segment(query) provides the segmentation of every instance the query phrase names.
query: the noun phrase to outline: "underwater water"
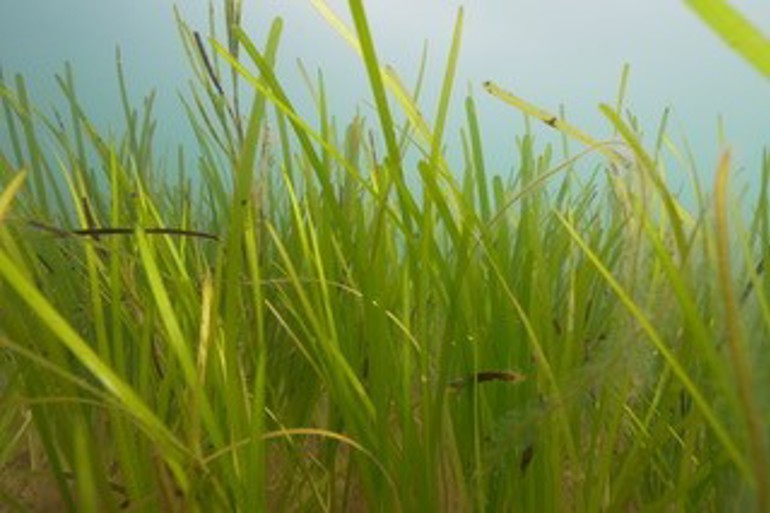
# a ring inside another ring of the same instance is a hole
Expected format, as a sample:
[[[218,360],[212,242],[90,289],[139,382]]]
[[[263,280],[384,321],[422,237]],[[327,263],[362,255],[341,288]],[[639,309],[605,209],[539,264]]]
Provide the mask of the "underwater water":
[[[710,182],[719,149],[718,120],[723,119],[728,142],[734,147],[737,165],[748,182],[769,138],[766,120],[770,118],[770,103],[756,100],[766,95],[770,84],[721,42],[682,2],[666,0],[624,1],[601,0],[481,1],[416,2],[409,0],[367,1],[367,7],[381,60],[395,67],[408,83],[415,81],[425,41],[428,46],[427,82],[421,102],[430,118],[437,99],[457,9],[465,5],[465,23],[455,96],[462,97],[470,86],[476,93],[491,169],[506,174],[515,160],[513,139],[522,129],[522,116],[485,95],[480,83],[490,79],[529,101],[555,112],[562,104],[570,121],[599,137],[611,133],[596,105],[614,100],[623,63],[632,65],[627,106],[653,138],[664,108],[673,107],[670,134],[678,145],[685,136],[695,151],[700,174]],[[0,64],[6,73],[22,72],[42,107],[60,100],[53,76],[67,59],[73,63],[79,90],[92,117],[103,127],[120,118],[115,73],[115,48],[119,45],[135,99],[157,88],[158,135],[172,149],[177,142],[190,143],[191,135],[177,97],[191,77],[175,25],[172,1],[138,0],[117,5],[96,0],[72,0],[65,2],[32,2],[25,0],[3,0],[0,21]],[[245,27],[256,40],[263,40],[273,17],[282,16],[286,23],[278,60],[280,73],[293,100],[307,112],[313,112],[310,96],[296,64],[299,58],[310,73],[323,69],[331,111],[342,124],[358,110],[374,118],[362,64],[308,2],[265,0],[245,3]],[[189,0],[176,3],[183,18],[204,31],[207,25],[207,1]],[[770,4],[754,0],[741,3],[741,9],[760,24],[770,20]],[[344,20],[349,20],[346,1],[327,2]],[[455,100],[449,120],[463,115],[461,102]],[[548,128],[536,127],[542,141],[549,141]],[[449,130],[448,141],[458,141],[456,130]]]

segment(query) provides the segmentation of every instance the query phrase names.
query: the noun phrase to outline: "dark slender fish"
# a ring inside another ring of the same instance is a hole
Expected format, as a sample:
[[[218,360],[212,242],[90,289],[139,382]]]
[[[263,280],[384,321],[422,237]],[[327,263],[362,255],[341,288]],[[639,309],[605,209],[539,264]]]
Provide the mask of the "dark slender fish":
[[[491,381],[500,381],[514,384],[525,380],[527,378],[522,374],[515,371],[481,371],[474,374],[450,382],[449,387],[454,390],[459,390],[466,386],[470,385],[474,383],[479,384]]]
[[[522,451],[520,459],[520,469],[523,474],[526,471],[530,464],[534,456],[534,444],[530,444]]]

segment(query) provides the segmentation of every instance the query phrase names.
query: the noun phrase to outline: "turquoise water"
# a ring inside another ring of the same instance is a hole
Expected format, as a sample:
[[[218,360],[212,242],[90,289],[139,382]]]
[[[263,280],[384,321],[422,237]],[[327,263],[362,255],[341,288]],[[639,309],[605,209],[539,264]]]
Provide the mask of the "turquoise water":
[[[678,143],[686,135],[696,152],[702,176],[708,180],[718,152],[717,119],[723,115],[727,134],[746,179],[754,175],[762,148],[769,140],[770,84],[721,43],[682,2],[667,0],[618,1],[614,0],[540,0],[536,1],[486,0],[455,1],[370,0],[367,6],[382,61],[396,66],[408,84],[414,81],[424,41],[429,45],[428,85],[422,102],[429,117],[433,113],[458,6],[465,5],[465,29],[453,113],[455,126],[463,113],[462,96],[471,87],[477,95],[485,142],[493,169],[506,173],[515,160],[514,135],[522,133],[522,116],[482,92],[480,83],[488,79],[551,111],[565,104],[569,120],[600,137],[609,135],[609,129],[596,108],[599,102],[613,102],[622,65],[628,61],[632,70],[628,104],[652,139],[664,107],[674,107],[670,133]],[[158,93],[159,138],[171,150],[176,143],[191,140],[178,100],[189,76],[174,22],[171,2],[144,0],[117,3],[100,0],[35,1],[2,0],[0,23],[0,63],[6,75],[17,71],[25,74],[40,106],[46,108],[59,101],[53,76],[67,59],[73,63],[80,92],[88,111],[102,128],[121,123],[113,59],[119,44],[135,100],[155,87]],[[246,26],[257,41],[263,41],[271,18],[279,15],[286,19],[279,64],[289,92],[307,112],[312,112],[309,95],[297,71],[296,59],[300,58],[309,70],[324,69],[333,112],[341,123],[358,110],[373,119],[363,69],[353,53],[306,1],[265,0],[247,3]],[[193,26],[206,30],[206,1],[192,0],[179,3],[181,13]],[[742,9],[763,27],[770,23],[770,3],[753,0],[741,2]],[[328,2],[345,20],[346,1]]]

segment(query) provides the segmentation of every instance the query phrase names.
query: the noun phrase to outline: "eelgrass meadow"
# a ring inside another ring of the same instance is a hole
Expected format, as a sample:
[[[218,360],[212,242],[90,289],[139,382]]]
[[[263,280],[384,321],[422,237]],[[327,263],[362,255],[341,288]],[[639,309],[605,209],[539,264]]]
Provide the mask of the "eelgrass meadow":
[[[347,27],[319,0],[313,3],[358,53],[371,87],[372,109],[340,126],[329,112],[322,74],[307,80],[318,111],[312,122],[298,114],[273,69],[283,24],[277,19],[267,37],[255,41],[241,27],[241,2],[225,0],[226,34],[178,23],[196,85],[181,104],[197,143],[180,151],[177,165],[160,165],[151,96],[136,106],[129,101],[130,81],[117,62],[125,129],[120,133],[100,133],[81,106],[70,65],[56,79],[63,98],[51,117],[36,108],[21,77],[0,77],[3,146],[0,156],[0,502],[6,511],[351,511],[410,512],[467,511],[768,511],[770,503],[767,438],[770,401],[770,281],[764,267],[770,248],[770,156],[762,161],[752,205],[742,205],[730,178],[734,160],[726,146],[706,184],[694,169],[692,150],[673,144],[663,115],[658,132],[644,138],[623,105],[628,75],[624,71],[615,103],[600,107],[614,135],[607,141],[585,133],[563,115],[534,106],[485,76],[466,98],[454,85],[464,14],[460,11],[433,120],[425,118],[420,81],[408,85],[378,59],[361,0],[349,0],[353,26]],[[479,95],[556,131],[565,144],[539,147],[528,130],[518,136],[511,175],[485,166],[484,125],[475,113]],[[721,2],[692,2],[694,9],[763,73],[769,60],[764,40]],[[450,101],[464,101],[460,161],[445,158]],[[673,192],[672,180],[689,183],[688,202]]]

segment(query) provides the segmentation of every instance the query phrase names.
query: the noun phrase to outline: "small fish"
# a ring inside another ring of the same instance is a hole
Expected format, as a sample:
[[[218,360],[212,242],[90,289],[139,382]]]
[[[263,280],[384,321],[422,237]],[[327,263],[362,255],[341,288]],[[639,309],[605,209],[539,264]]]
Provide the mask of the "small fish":
[[[522,451],[520,461],[520,469],[523,474],[526,471],[530,464],[534,456],[534,444],[530,444]]]
[[[498,381],[507,382],[513,384],[526,380],[526,376],[524,374],[514,371],[481,371],[474,374],[461,378],[455,380],[449,383],[449,388],[453,390],[459,390],[473,383],[479,384],[491,381]]]

